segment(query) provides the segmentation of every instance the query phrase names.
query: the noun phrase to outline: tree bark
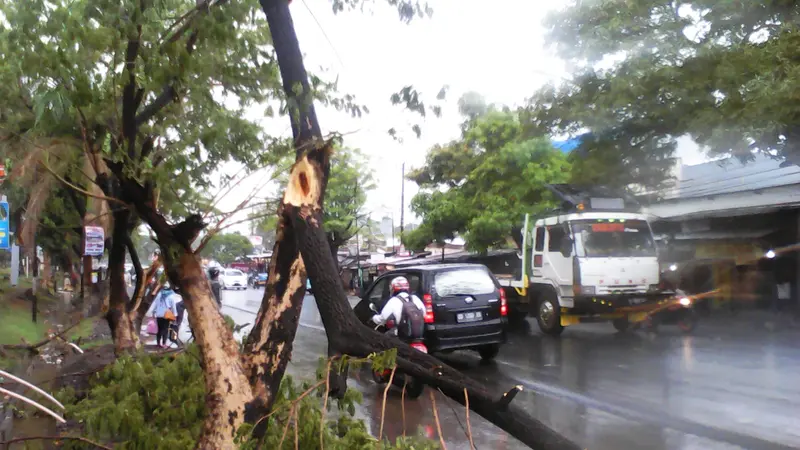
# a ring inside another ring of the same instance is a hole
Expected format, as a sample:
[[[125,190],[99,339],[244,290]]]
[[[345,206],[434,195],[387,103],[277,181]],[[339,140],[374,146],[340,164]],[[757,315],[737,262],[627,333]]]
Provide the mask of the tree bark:
[[[245,407],[254,397],[240,357],[238,345],[220,312],[199,259],[192,251],[192,243],[205,225],[199,215],[191,216],[179,224],[172,226],[155,209],[152,191],[125,177],[121,167],[116,165],[112,168],[124,191],[141,218],[148,223],[156,235],[161,251],[162,258],[169,280],[179,291],[187,308],[195,339],[200,351],[203,366],[206,392],[206,416],[196,448],[212,450],[233,450],[237,447],[234,443],[235,434],[244,421]]]
[[[256,321],[246,343],[245,350],[242,356],[255,397],[253,401],[247,408],[247,422],[254,423],[269,412],[290,358],[305,292],[306,275],[303,261],[298,252],[295,235],[286,213],[286,204],[296,201],[296,192],[309,190],[307,174],[307,158],[315,158],[324,172],[323,182],[328,178],[330,145],[322,143],[321,133],[312,101],[311,91],[288,5],[287,0],[259,0],[266,15],[279,64],[284,90],[289,100],[291,124],[296,152],[296,162],[292,169],[288,188],[278,209],[279,218],[269,273],[268,283]],[[254,431],[254,436],[258,438],[264,435],[267,421],[262,421]],[[318,184],[314,192],[320,202],[326,186]]]
[[[137,279],[137,293],[132,300],[131,312],[135,314],[134,316],[135,326],[138,331],[141,327],[142,322],[156,296],[160,290],[161,285],[154,279],[151,286],[151,281],[154,277],[157,271],[161,266],[161,260],[159,259],[153,263],[145,274],[141,278]],[[148,286],[150,286],[150,291],[147,291]]]
[[[202,356],[204,371],[206,394],[206,416],[196,448],[211,450],[233,450],[238,448],[234,443],[235,433],[245,420],[245,405],[252,400],[252,392],[241,362],[237,343],[219,311],[198,257],[157,233],[159,240],[162,244],[162,255],[165,255],[165,265],[170,281],[178,287],[188,310],[194,336]]]
[[[120,355],[124,353],[134,351],[139,348],[140,343],[134,317],[129,310],[130,299],[127,292],[127,286],[124,275],[124,267],[127,244],[130,231],[129,224],[131,216],[130,210],[126,208],[119,208],[113,212],[114,223],[111,247],[108,259],[108,270],[110,286],[109,297],[109,307],[106,317],[111,332],[116,354]]]
[[[328,245],[338,274],[340,272],[338,256],[338,252],[340,247],[340,242],[333,237],[331,233],[329,233],[328,240]]]

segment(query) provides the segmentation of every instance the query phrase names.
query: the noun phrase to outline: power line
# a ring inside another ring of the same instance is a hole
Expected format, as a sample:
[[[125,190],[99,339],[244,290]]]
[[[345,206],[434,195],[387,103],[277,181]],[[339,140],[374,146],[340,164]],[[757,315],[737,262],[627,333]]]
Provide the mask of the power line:
[[[680,197],[687,195],[699,195],[710,190],[714,190],[725,189],[725,187],[719,186],[708,187],[711,185],[728,182],[733,183],[739,181],[745,178],[777,171],[784,170],[788,168],[773,168],[769,169],[745,174],[737,176],[730,176],[729,172],[722,175],[726,178],[707,180],[701,183],[693,183],[689,186],[685,187],[680,186],[672,187],[661,192],[665,194],[676,194]],[[800,170],[796,170],[792,172],[781,174],[771,179],[794,175],[800,175]],[[754,184],[761,181],[752,181],[747,184]],[[682,180],[678,182],[684,183],[691,180]]]

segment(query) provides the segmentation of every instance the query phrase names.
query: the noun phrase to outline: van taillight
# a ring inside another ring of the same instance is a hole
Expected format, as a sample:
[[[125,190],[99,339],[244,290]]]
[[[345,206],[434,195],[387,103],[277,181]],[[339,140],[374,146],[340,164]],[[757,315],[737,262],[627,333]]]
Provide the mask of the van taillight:
[[[499,290],[500,294],[500,298],[501,302],[500,311],[501,316],[507,316],[508,310],[506,294],[505,293],[504,288],[500,288]]]
[[[423,299],[425,306],[426,312],[425,310],[424,323],[434,323],[434,316],[432,298],[431,294],[424,294]]]

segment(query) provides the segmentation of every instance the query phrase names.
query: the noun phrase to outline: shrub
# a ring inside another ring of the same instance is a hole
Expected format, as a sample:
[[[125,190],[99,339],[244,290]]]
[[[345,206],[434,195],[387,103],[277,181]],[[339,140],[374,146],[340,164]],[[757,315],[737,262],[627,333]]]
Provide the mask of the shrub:
[[[79,399],[70,387],[57,394],[67,407],[66,416],[82,425],[82,433],[90,439],[114,443],[116,448],[128,450],[177,450],[193,448],[200,433],[204,415],[204,384],[197,348],[191,345],[185,352],[173,358],[153,355],[125,356],[95,375],[87,393]],[[324,383],[308,381],[297,383],[287,375],[282,381],[274,407],[274,414],[268,418],[269,424],[263,449],[295,449],[295,422],[297,426],[298,449],[320,449],[320,426],[323,419],[323,407]],[[420,437],[400,438],[394,443],[380,442],[369,434],[366,424],[355,417],[355,405],[362,400],[360,392],[349,389],[342,400],[328,401],[323,432],[325,450],[359,449],[364,450],[422,450],[439,448],[438,443]],[[238,431],[237,442],[242,450],[256,448],[256,442],[250,438],[252,427],[246,424]],[[93,446],[77,441],[65,441],[63,448],[70,450],[89,449]],[[298,401],[299,396],[318,385],[314,395],[306,395]],[[325,370],[318,370],[317,381],[325,374]],[[335,403],[337,410],[329,414]],[[321,359],[321,366],[325,368],[326,362]]]

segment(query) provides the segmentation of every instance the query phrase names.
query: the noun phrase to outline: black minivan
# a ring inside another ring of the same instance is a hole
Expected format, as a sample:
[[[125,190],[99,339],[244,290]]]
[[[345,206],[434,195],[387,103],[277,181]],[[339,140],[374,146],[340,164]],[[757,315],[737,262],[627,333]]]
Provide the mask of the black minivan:
[[[485,361],[493,359],[506,339],[507,315],[508,310],[504,291],[490,271],[482,264],[434,264],[399,268],[385,273],[374,281],[354,310],[359,319],[367,325],[374,314],[368,305],[373,302],[380,311],[391,296],[390,283],[393,278],[403,276],[408,279],[412,293],[417,295],[426,306],[425,321],[425,342],[429,352],[449,352],[455,350],[476,350]]]

